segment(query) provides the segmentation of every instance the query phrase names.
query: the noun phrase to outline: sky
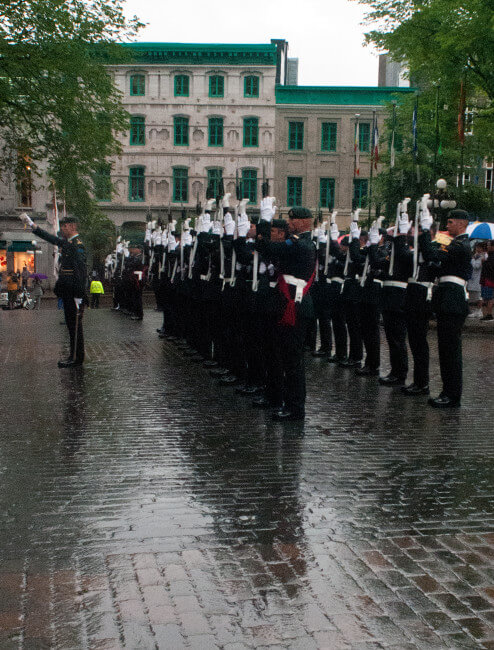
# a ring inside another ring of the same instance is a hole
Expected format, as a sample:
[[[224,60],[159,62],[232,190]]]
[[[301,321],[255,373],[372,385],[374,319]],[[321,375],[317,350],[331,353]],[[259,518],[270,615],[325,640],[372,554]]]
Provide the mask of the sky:
[[[377,86],[378,70],[378,56],[374,49],[363,45],[365,28],[362,24],[365,8],[356,2],[349,0],[249,0],[243,3],[230,0],[187,0],[168,2],[164,0],[126,0],[125,12],[128,17],[137,15],[141,21],[149,24],[138,35],[137,40],[143,42],[234,43],[269,43],[271,38],[283,38],[289,42],[289,56],[299,58],[299,85],[322,85]]]

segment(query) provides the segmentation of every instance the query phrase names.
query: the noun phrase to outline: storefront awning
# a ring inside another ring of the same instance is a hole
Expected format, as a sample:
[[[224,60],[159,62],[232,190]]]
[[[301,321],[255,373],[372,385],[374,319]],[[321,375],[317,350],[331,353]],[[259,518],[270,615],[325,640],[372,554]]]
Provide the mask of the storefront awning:
[[[0,249],[6,249],[7,245],[7,244],[6,240],[0,240]]]
[[[8,252],[26,252],[33,249],[33,246],[31,241],[13,241],[8,248]]]

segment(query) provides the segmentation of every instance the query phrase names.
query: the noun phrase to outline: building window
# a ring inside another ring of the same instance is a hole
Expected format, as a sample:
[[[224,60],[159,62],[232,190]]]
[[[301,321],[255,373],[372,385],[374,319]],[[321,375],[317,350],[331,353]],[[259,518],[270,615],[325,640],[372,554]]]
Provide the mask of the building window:
[[[359,151],[364,153],[370,151],[370,123],[359,123]]]
[[[29,155],[18,154],[17,183],[17,187],[19,206],[28,208],[32,207],[32,187],[31,160]]]
[[[337,131],[337,123],[332,123],[326,122],[322,123],[321,138],[321,151],[336,151]]]
[[[361,208],[366,207],[368,192],[368,179],[353,179],[353,202],[352,209]]]
[[[99,167],[93,177],[94,196],[97,201],[111,201],[112,188],[111,179],[111,166],[106,164]]]
[[[291,207],[302,206],[302,177],[287,177],[287,205]]]
[[[214,75],[209,77],[209,97],[224,97],[224,76]]]
[[[173,202],[188,202],[188,168],[173,168]]]
[[[130,76],[130,96],[145,96],[145,75],[139,74],[134,75]]]
[[[326,208],[331,210],[334,208],[335,190],[335,178],[320,178],[320,204],[321,208]]]
[[[145,145],[145,118],[140,116],[132,116],[130,122],[130,145]]]
[[[493,175],[494,170],[491,168],[487,168],[486,170],[485,183],[485,187],[492,192],[494,190],[494,186],[493,179],[494,173]]]
[[[144,201],[145,199],[145,195],[144,182],[145,184],[144,167],[134,167],[129,169],[129,201],[133,202]]]
[[[248,198],[251,204],[257,204],[257,171],[255,170],[244,169],[242,171],[241,188],[242,198]]]
[[[259,76],[247,76],[244,80],[244,97],[259,97]]]
[[[179,146],[189,146],[189,122],[188,118],[184,117],[174,117],[174,145]]]
[[[221,192],[220,188],[222,187],[222,169],[207,169],[207,181],[208,195],[214,198],[218,196]]]
[[[209,139],[208,137],[209,146],[223,146],[223,118],[209,118],[208,122],[209,124]]]
[[[174,79],[174,96],[182,96],[189,97],[189,75],[176,75]]]
[[[289,122],[289,129],[288,146],[289,150],[303,150],[304,128],[304,122]]]
[[[258,118],[244,118],[243,139],[243,147],[258,147]]]

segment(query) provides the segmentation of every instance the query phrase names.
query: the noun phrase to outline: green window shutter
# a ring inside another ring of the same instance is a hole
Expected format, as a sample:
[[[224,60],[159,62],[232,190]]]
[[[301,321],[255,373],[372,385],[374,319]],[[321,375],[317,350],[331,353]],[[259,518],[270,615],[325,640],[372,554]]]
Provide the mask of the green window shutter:
[[[257,204],[257,170],[248,170],[246,169],[242,171],[241,188],[242,198],[248,198],[251,204]]]
[[[244,118],[243,141],[243,147],[258,147],[258,118]]]
[[[129,170],[129,201],[133,202],[144,201],[145,199],[145,190],[144,183],[145,179],[144,174],[144,168],[140,167],[134,167]]]
[[[288,146],[289,150],[303,150],[304,128],[304,122],[289,122],[289,129]]]
[[[130,145],[145,145],[145,118],[138,116],[132,116],[130,122]]]
[[[352,209],[361,208],[365,208],[367,204],[368,188],[368,179],[354,179],[353,184],[353,202]]]
[[[184,168],[173,168],[173,202],[188,202],[188,169]]]
[[[110,165],[102,165],[96,172],[93,177],[94,196],[97,201],[111,201],[112,189]]]
[[[322,124],[321,139],[321,151],[336,151],[337,133],[337,123],[332,123],[326,122]]]
[[[259,97],[259,76],[247,76],[244,80],[244,97]]]
[[[370,151],[370,123],[359,123],[359,151],[364,153]]]
[[[290,207],[302,206],[302,177],[287,177],[287,205]]]
[[[222,76],[217,75],[209,77],[209,97],[224,97],[224,77]]]
[[[222,180],[222,169],[207,169],[207,186],[210,191],[214,197],[218,196],[220,192],[220,187]]]
[[[137,74],[130,77],[130,96],[145,96],[145,75]]]
[[[189,75],[176,75],[174,81],[174,96],[184,96],[189,97]]]
[[[320,206],[323,208],[327,208],[331,210],[334,208],[335,190],[335,178],[320,178]]]
[[[209,146],[223,146],[223,118],[209,118],[209,136],[208,140],[209,142]]]
[[[189,146],[189,122],[188,118],[182,117],[174,117],[174,145],[179,146]]]

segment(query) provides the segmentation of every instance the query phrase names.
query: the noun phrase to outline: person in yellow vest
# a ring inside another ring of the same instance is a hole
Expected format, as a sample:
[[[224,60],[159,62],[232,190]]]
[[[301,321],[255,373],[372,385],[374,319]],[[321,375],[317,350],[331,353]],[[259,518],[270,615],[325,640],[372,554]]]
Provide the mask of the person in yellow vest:
[[[96,277],[91,281],[90,287],[91,301],[90,309],[95,309],[99,308],[99,301],[100,295],[104,295],[104,290],[102,282]]]

